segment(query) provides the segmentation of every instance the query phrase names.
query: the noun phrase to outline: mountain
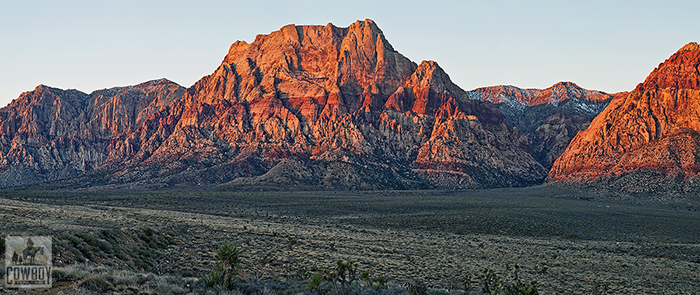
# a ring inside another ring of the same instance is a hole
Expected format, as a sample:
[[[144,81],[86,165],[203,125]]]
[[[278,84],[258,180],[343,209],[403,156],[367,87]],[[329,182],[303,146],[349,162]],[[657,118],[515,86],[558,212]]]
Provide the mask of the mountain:
[[[490,101],[505,115],[509,123],[526,134],[535,159],[547,169],[551,168],[554,160],[560,156],[578,131],[586,129],[595,116],[599,114],[609,103],[613,97],[626,95],[626,92],[611,95],[600,91],[586,90],[571,82],[560,82],[546,89],[522,89],[514,86],[504,85],[478,88],[467,93],[471,99]]]
[[[267,35],[258,35],[253,42],[235,41],[217,69],[186,89],[163,79],[136,86],[97,91],[88,95],[74,90],[65,91],[42,86],[21,96],[10,105],[0,110],[2,128],[0,152],[2,173],[13,178],[0,184],[7,186],[62,179],[75,185],[145,187],[186,185],[265,186],[294,185],[350,189],[519,186],[541,182],[547,171],[531,157],[526,136],[507,123],[506,118],[489,102],[471,100],[466,92],[454,84],[436,62],[424,61],[417,65],[396,51],[373,21],[364,19],[344,28],[329,24],[325,26],[286,26]]]
[[[585,181],[625,177],[629,176],[628,186],[643,186],[652,178],[678,179],[682,180],[696,177],[700,171],[700,102],[700,45],[692,42],[683,47],[652,71],[648,77],[626,96],[613,100],[607,108],[593,120],[590,126],[575,137],[560,158],[556,160],[549,174],[550,180],[562,180]],[[631,181],[640,175],[640,180]]]
[[[111,158],[118,158],[128,153],[128,147],[123,147],[120,141],[144,123],[146,118],[185,93],[185,88],[165,79],[160,79],[129,87],[118,87],[96,91],[88,95],[76,90],[63,90],[41,85],[29,92],[25,93],[0,110],[0,186],[12,186],[58,179],[72,178],[94,170]]]
[[[546,89],[522,89],[514,86],[504,85],[478,88],[468,92],[471,99],[491,101],[505,115],[509,123],[524,132],[531,131],[542,125],[547,118],[560,113],[564,113],[571,116],[582,115],[595,117],[605,108],[613,97],[613,95],[598,91],[584,89],[572,82],[559,82]]]

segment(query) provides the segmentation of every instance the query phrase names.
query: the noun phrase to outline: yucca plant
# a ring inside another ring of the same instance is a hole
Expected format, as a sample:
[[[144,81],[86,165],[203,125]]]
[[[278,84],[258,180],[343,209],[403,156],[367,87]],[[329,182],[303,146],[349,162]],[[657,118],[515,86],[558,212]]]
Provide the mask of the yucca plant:
[[[228,243],[221,246],[215,255],[216,263],[216,269],[209,274],[203,276],[202,280],[207,286],[212,287],[219,285],[227,289],[230,289],[232,283],[236,272],[240,264],[240,249],[238,245],[232,243]]]
[[[224,271],[229,268],[231,268],[231,271],[235,272],[240,264],[240,249],[238,245],[232,243],[228,243],[221,246],[218,251],[215,257],[217,261],[217,266],[220,271]]]

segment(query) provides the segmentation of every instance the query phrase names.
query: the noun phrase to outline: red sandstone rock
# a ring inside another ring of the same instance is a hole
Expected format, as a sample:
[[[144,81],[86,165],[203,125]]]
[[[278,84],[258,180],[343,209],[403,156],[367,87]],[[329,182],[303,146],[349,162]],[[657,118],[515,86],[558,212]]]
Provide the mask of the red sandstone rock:
[[[696,176],[698,172],[698,131],[700,131],[700,78],[700,46],[695,43],[689,43],[661,64],[641,83],[629,95],[614,99],[606,109],[592,121],[590,126],[575,137],[562,155],[555,162],[549,174],[550,179],[588,180],[623,175],[638,171],[651,172],[667,177],[688,178]]]
[[[538,183],[547,173],[529,154],[526,137],[507,123],[505,119],[490,103],[470,100],[464,91],[452,83],[447,75],[435,62],[427,61],[418,66],[393,49],[374,21],[356,21],[348,27],[289,25],[267,35],[259,35],[250,44],[240,41],[233,44],[219,68],[184,91],[175,86],[142,91],[142,97],[130,99],[95,92],[88,97],[101,103],[85,104],[77,103],[87,95],[79,93],[71,100],[69,114],[66,141],[85,143],[78,149],[90,155],[62,160],[62,165],[73,167],[76,161],[89,158],[91,164],[66,177],[97,171],[106,175],[106,183],[144,185],[202,185],[288,178],[262,174],[293,170],[314,186],[335,186],[353,188],[472,187],[516,186]],[[25,156],[6,153],[7,148],[0,149],[7,171],[32,164],[29,158],[47,153],[41,151],[49,142],[44,140],[35,144],[36,148]],[[22,168],[27,177],[24,182],[56,179],[61,177],[41,173],[55,168]],[[29,119],[27,125],[42,124],[30,138],[42,138],[50,129],[44,122]],[[11,128],[17,124],[3,118],[3,124]],[[23,101],[40,93],[36,91],[17,100]],[[5,137],[10,141],[20,139],[13,133]],[[14,107],[10,106],[2,112],[15,112]],[[283,162],[284,168],[270,170]]]

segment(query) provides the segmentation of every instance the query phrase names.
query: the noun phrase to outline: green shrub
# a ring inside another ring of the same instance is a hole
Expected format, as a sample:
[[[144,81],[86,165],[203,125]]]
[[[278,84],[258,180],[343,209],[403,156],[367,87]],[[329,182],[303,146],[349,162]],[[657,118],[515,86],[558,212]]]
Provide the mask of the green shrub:
[[[324,290],[321,286],[321,285],[325,280],[325,276],[321,274],[316,274],[311,277],[311,280],[307,285],[308,290],[312,292],[315,291],[319,294],[322,294]]]
[[[213,271],[210,273],[205,275],[201,278],[205,285],[209,287],[213,287],[219,284],[220,278],[220,273],[217,271]]]
[[[221,246],[217,252],[216,257],[218,267],[220,271],[223,271],[230,267],[235,273],[240,263],[240,250],[237,244],[228,243]]]

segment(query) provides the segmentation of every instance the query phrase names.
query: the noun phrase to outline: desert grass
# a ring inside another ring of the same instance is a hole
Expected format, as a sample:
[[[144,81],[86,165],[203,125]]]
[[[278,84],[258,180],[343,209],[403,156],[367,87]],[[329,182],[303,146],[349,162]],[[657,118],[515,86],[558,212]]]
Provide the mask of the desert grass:
[[[610,294],[691,294],[700,290],[700,246],[693,238],[692,228],[675,236],[664,229],[644,235],[634,232],[621,233],[617,240],[610,229],[586,232],[576,225],[531,236],[513,233],[514,229],[546,226],[551,224],[572,222],[565,218],[570,206],[585,208],[594,218],[610,212],[609,220],[660,220],[672,224],[680,221],[697,222],[697,212],[677,204],[658,205],[656,211],[633,204],[559,194],[541,197],[526,196],[511,202],[496,198],[468,196],[470,192],[447,192],[441,197],[432,192],[381,193],[366,195],[362,193],[284,193],[250,192],[232,194],[223,192],[126,192],[93,196],[77,192],[25,192],[0,199],[0,219],[4,224],[3,233],[38,233],[80,237],[97,255],[82,263],[92,267],[106,266],[135,273],[149,271],[155,276],[169,276],[199,279],[216,267],[216,254],[223,244],[235,243],[240,246],[240,268],[238,276],[247,287],[257,280],[303,292],[312,278],[336,266],[338,260],[356,262],[358,269],[386,279],[396,292],[407,292],[409,285],[423,285],[432,293],[464,292],[464,277],[471,276],[475,279],[487,269],[502,278],[511,276],[506,266],[519,264],[521,278],[537,281],[537,288],[543,294],[587,294],[606,292]],[[127,236],[127,246],[149,244],[139,237],[149,227],[155,235],[170,237],[165,245],[148,247],[161,252],[153,260],[152,268],[128,262],[138,255],[131,255],[125,259],[100,247],[101,231],[116,231]],[[66,248],[54,254],[56,264],[62,268],[77,262],[73,251]],[[107,286],[109,292],[120,292],[115,282],[97,280],[78,289],[85,290]],[[266,292],[254,286],[237,290],[200,289],[201,292]],[[488,227],[457,221],[467,214],[476,215]],[[662,225],[639,224],[639,232],[643,234],[646,228]],[[268,286],[268,292],[282,292],[276,287]],[[141,289],[143,285],[120,284]],[[525,223],[509,226],[508,221]],[[149,194],[148,202],[144,201],[143,194]],[[458,212],[460,206],[470,209]]]

